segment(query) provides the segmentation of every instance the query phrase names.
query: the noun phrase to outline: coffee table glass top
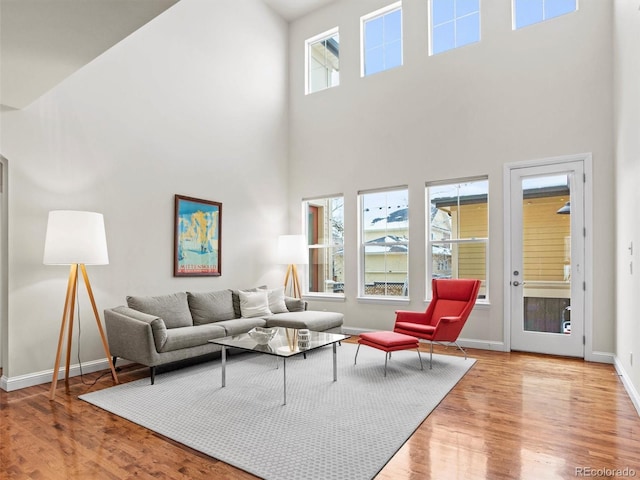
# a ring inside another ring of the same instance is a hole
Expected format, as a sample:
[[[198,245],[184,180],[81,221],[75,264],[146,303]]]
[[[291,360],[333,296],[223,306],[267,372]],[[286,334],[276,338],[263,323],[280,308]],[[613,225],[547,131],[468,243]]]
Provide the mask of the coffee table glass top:
[[[279,327],[278,331],[272,340],[266,345],[260,345],[246,333],[210,340],[209,342],[219,345],[283,357],[289,357],[310,351],[318,348],[336,343],[351,337],[349,335],[321,332],[309,331],[309,347],[301,350],[297,344],[296,337],[296,329]]]

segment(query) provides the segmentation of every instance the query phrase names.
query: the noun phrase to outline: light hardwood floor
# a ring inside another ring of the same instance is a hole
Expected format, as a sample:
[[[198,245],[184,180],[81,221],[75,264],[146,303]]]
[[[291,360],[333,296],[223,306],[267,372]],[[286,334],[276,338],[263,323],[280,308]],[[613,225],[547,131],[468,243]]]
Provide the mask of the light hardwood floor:
[[[640,418],[612,366],[579,360],[522,353],[504,353],[469,349],[469,355],[477,359],[477,363],[423,423],[377,476],[376,480],[419,479],[561,479],[586,477],[595,478],[624,478],[625,472],[640,477]],[[107,374],[93,387],[83,384],[78,377],[72,379],[70,394],[64,393],[64,382],[60,382],[55,401],[48,401],[48,384],[8,393],[0,390],[0,479],[215,479],[246,480],[256,477],[183,446],[80,400],[76,396],[91,390],[106,388],[113,384]],[[148,369],[126,365],[119,374],[121,383],[148,376]],[[84,376],[85,383],[94,382],[98,373]],[[436,347],[437,352],[458,355],[453,350]]]

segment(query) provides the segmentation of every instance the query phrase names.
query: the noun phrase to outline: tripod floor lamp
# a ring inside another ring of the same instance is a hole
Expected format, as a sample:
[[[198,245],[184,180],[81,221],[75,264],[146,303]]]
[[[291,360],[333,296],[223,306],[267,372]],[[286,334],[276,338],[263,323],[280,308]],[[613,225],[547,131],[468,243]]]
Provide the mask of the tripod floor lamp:
[[[53,400],[55,395],[65,334],[67,334],[65,380],[65,389],[69,392],[69,371],[74,318],[74,310],[78,280],[78,269],[81,272],[91,304],[104,349],[110,368],[114,383],[118,383],[117,375],[112,361],[107,342],[98,312],[85,265],[104,265],[109,264],[103,215],[98,213],[79,211],[58,211],[49,212],[45,243],[43,263],[47,265],[70,265],[69,275],[54,368],[51,388],[49,398]]]
[[[308,253],[305,235],[281,235],[278,239],[278,263],[288,265],[284,282],[285,292],[291,278],[291,289],[293,298],[302,298],[302,291],[298,274],[297,265],[302,264],[308,264]]]

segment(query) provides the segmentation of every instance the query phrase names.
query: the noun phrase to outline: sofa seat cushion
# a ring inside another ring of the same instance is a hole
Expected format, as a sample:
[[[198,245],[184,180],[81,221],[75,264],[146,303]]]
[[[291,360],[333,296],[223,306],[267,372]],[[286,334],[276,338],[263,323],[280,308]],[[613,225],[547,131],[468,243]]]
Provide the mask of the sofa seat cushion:
[[[305,311],[301,312],[294,312],[275,314],[266,318],[268,327],[280,327],[300,329],[308,329],[314,331],[323,331],[342,326],[344,317],[342,313],[321,311]]]
[[[236,317],[233,304],[232,291],[228,289],[226,290],[199,293],[195,292],[187,292],[188,305],[192,316],[194,325],[201,325],[221,321],[233,319]]]
[[[217,324],[206,324],[206,325],[183,327],[179,328],[167,329],[167,339],[159,353],[168,352],[207,344],[209,340],[226,336],[226,330]]]
[[[255,327],[266,327],[266,319],[258,317],[254,317],[252,318],[242,318],[225,321],[218,322],[214,325],[221,326],[226,330],[226,336],[237,335],[248,332],[250,330]]]
[[[177,292],[177,293],[158,296],[127,296],[127,303],[129,307],[135,310],[162,318],[165,324],[167,329],[189,326],[193,326],[193,322],[187,299],[187,294],[184,292]]]

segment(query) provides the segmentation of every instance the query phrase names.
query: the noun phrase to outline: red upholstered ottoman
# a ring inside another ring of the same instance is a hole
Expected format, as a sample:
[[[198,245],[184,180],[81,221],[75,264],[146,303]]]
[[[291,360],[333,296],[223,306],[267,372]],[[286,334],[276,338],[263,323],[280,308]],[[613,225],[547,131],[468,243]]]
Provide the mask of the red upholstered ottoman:
[[[359,352],[360,345],[366,345],[386,352],[385,359],[385,364],[384,375],[386,378],[387,360],[391,357],[391,352],[395,351],[411,349],[416,349],[419,357],[421,369],[423,369],[420,353],[418,348],[419,344],[418,338],[412,336],[389,331],[380,331],[376,332],[370,332],[359,334],[358,346],[354,360],[354,366],[357,362],[357,356]]]

